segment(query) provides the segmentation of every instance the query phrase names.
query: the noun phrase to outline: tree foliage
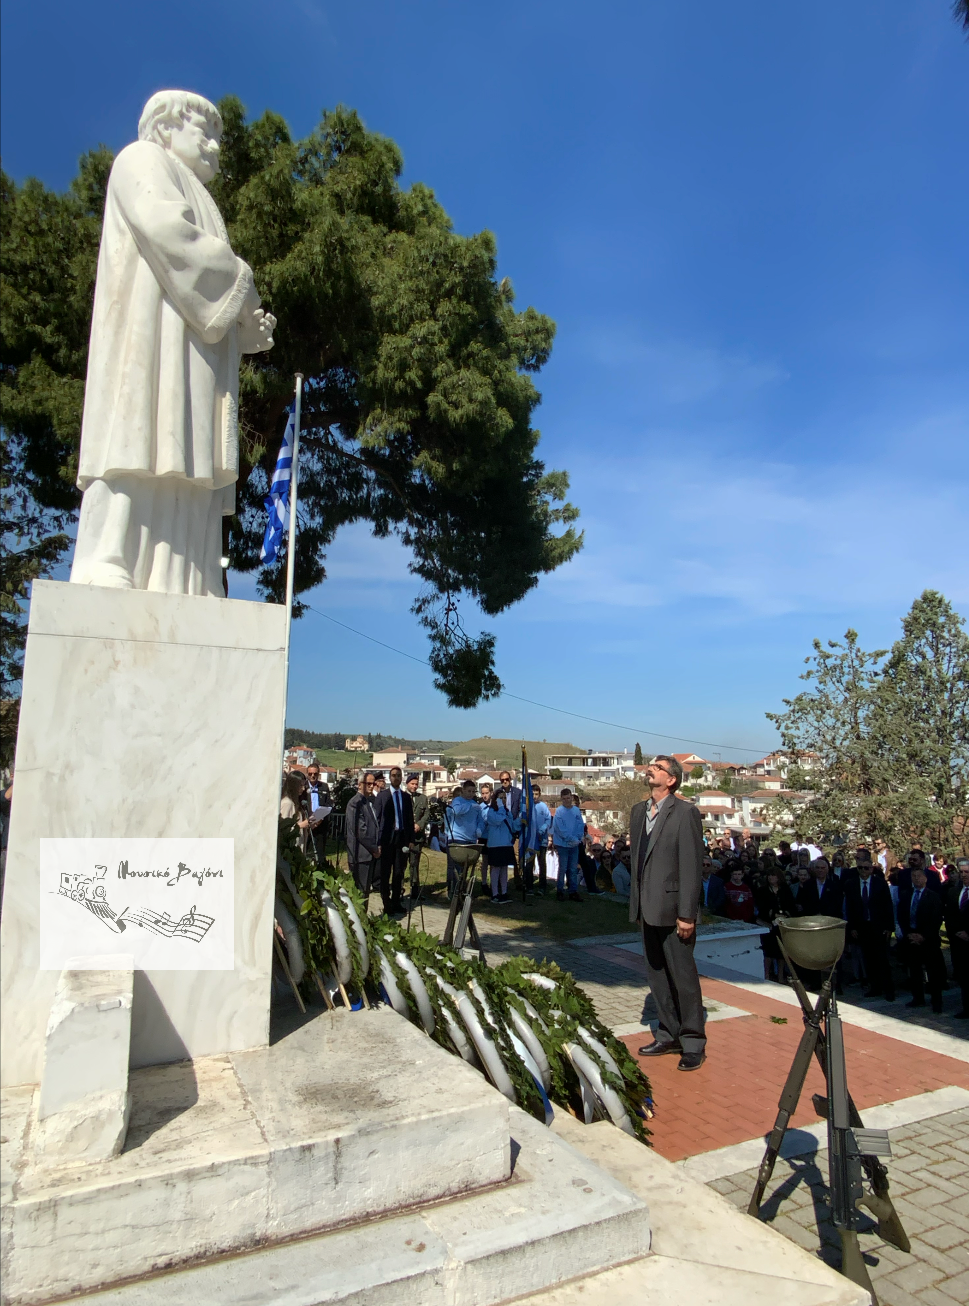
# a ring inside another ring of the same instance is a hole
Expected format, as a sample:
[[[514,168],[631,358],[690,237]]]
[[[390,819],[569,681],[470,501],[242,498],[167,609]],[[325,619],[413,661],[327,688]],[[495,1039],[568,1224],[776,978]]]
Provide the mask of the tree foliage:
[[[629,831],[631,810],[636,803],[643,801],[648,797],[648,792],[643,782],[637,779],[622,778],[611,787],[608,796],[611,805],[620,811],[619,827],[621,831]]]
[[[535,454],[539,436],[530,421],[540,397],[532,379],[549,357],[555,325],[532,308],[516,311],[511,283],[497,278],[495,240],[489,232],[460,236],[430,189],[400,186],[401,155],[393,141],[367,130],[352,109],[328,111],[310,137],[294,141],[284,120],[270,111],[251,124],[237,98],[220,102],[224,123],[220,174],[210,187],[226,220],[233,248],[252,266],[261,297],[278,318],[275,349],[243,361],[240,397],[240,474],[235,515],[226,542],[233,569],[258,573],[258,589],[268,600],[283,600],[285,559],[266,569],[259,562],[268,488],[297,371],[305,375],[296,589],[303,593],[324,581],[326,550],[341,526],[364,519],[381,538],[394,532],[409,549],[419,589],[412,608],[429,632],[434,680],[453,705],[468,707],[501,691],[494,669],[494,635],[464,633],[458,600],[471,599],[487,616],[502,612],[581,547],[565,472],[548,472]],[[89,324],[101,215],[111,155],[104,148],[82,158],[79,176],[63,196],[36,183],[3,182],[3,421],[10,436],[9,475],[56,524],[72,517]],[[68,546],[34,522],[22,538],[42,553],[41,570]]]
[[[790,787],[810,793],[807,802],[778,801],[777,816],[789,820],[799,834],[885,839],[894,848],[916,840],[952,853],[969,848],[969,646],[963,621],[940,593],[926,589],[903,620],[903,635],[890,650],[863,651],[854,630],[847,631],[844,641],[815,642],[803,678],[813,686],[785,703],[784,713],[769,713],[793,759],[787,776]]]

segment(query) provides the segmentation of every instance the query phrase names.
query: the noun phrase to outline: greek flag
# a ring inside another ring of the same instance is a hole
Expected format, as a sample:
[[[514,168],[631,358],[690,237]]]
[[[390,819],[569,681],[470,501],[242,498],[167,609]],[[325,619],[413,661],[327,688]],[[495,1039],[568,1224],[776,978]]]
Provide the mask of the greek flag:
[[[259,560],[271,565],[275,559],[288,524],[291,480],[295,439],[295,402],[290,406],[288,420],[277,460],[269,495],[264,500],[264,506],[269,514]]]

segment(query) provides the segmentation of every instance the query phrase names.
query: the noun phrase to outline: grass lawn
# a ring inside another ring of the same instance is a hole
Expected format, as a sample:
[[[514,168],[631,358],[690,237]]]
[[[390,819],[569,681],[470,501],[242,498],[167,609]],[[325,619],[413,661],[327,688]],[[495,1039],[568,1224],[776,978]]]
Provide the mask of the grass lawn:
[[[475,913],[483,923],[492,916],[512,933],[559,940],[633,932],[635,928],[628,922],[628,904],[617,900],[614,895],[589,896],[580,889],[582,903],[562,902],[557,899],[553,885],[542,898],[537,896],[528,904],[523,903],[521,889],[509,884],[512,902],[499,906],[491,904],[490,897],[481,890],[481,862],[476,869],[479,891],[475,899]],[[435,905],[446,907],[446,859],[445,854],[424,850],[421,863],[421,875],[425,888],[425,901],[429,900]]]

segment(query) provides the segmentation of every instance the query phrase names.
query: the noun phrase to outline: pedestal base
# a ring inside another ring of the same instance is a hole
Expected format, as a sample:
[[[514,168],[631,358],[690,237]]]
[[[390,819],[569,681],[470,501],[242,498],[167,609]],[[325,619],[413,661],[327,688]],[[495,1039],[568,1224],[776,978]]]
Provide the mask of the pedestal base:
[[[136,970],[131,1027],[131,1064],[136,1067],[256,1046],[268,1041],[272,927],[285,676],[285,610],[277,605],[36,581],[32,593],[0,936],[3,1012],[0,1072],[5,1086],[40,1081],[45,1032],[60,969],[39,969],[40,839],[234,839],[234,970]],[[129,951],[136,926],[126,934],[104,931],[105,950]],[[68,904],[81,921],[93,919],[80,904]]]
[[[4,1093],[6,1188],[4,1200],[4,1303],[31,1306],[170,1268],[240,1253],[506,1181],[512,1171],[507,1101],[463,1062],[450,1055],[387,1008],[374,1011],[324,1014],[271,1047],[134,1072],[131,1076],[132,1113],[123,1154],[103,1162],[57,1169],[37,1163],[32,1148],[36,1092],[18,1088]],[[202,1301],[185,1288],[179,1303]]]

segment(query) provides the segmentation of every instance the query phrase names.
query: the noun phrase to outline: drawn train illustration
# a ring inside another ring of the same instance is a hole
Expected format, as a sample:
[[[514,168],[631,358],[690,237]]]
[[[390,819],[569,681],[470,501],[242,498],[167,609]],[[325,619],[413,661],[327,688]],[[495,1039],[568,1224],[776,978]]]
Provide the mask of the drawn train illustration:
[[[98,879],[78,873],[61,872],[58,892],[88,909],[110,929],[117,933],[123,933],[126,927],[124,921],[120,919],[107,902],[105,886],[101,881],[104,871]]]

